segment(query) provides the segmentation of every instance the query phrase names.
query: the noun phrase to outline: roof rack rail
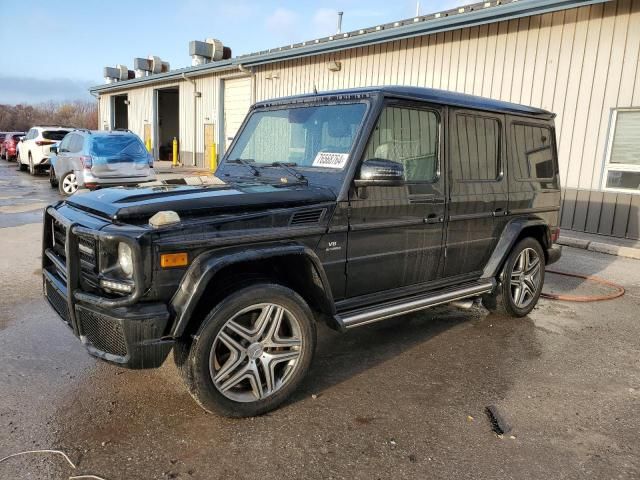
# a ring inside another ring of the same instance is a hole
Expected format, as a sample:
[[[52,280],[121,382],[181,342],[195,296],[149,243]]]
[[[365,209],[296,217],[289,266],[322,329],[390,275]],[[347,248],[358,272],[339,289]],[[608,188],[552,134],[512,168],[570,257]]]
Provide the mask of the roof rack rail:
[[[122,132],[135,133],[129,129],[123,128],[117,128],[115,129],[110,130],[113,131],[117,131]]]
[[[78,131],[82,131],[85,132],[89,134],[92,134],[92,131],[90,129],[86,128],[77,128],[74,130]]]

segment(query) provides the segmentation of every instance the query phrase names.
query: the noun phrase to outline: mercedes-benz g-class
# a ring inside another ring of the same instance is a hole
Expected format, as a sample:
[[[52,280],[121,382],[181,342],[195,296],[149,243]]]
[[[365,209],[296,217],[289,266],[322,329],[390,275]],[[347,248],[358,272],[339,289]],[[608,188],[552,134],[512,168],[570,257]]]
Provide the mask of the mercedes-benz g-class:
[[[160,185],[135,188],[115,187],[72,197],[46,208],[43,241],[43,276],[45,297],[92,355],[129,368],[155,368],[163,363],[171,350],[192,396],[207,410],[230,416],[254,416],[275,408],[291,394],[309,369],[316,344],[316,321],[325,321],[333,329],[344,330],[453,301],[481,298],[486,307],[518,318],[528,314],[539,299],[546,266],[561,257],[557,246],[560,194],[553,114],[540,109],[444,91],[407,87],[377,87],[312,94],[261,102],[253,106],[208,186]]]

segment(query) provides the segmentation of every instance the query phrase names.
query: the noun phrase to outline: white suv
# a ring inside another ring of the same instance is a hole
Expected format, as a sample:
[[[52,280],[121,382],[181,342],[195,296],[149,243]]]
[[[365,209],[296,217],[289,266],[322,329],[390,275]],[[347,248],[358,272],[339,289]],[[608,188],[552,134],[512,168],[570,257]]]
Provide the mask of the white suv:
[[[50,150],[52,146],[58,146],[60,142],[66,134],[73,130],[73,128],[56,126],[36,126],[31,128],[23,139],[19,142],[19,151],[17,160],[20,170],[24,171],[28,169],[31,175],[35,175],[38,170],[49,168],[51,152]]]

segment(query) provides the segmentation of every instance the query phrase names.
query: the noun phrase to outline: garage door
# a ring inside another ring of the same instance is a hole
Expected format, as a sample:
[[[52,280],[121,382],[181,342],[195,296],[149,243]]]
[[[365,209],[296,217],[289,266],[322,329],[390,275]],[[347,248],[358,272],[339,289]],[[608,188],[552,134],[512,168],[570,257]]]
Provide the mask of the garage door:
[[[248,111],[251,104],[251,77],[244,77],[242,78],[224,80],[224,103],[223,107],[224,117],[224,125],[225,149],[228,148],[236,133],[243,121]]]

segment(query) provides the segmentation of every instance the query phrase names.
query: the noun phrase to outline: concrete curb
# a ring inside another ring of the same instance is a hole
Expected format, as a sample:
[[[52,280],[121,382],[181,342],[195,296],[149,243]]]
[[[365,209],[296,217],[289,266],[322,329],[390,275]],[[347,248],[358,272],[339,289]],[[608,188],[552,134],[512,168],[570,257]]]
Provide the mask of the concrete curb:
[[[568,237],[561,235],[558,241],[559,244],[570,247],[588,250],[591,251],[640,260],[640,248],[628,247],[605,243],[591,241],[574,237]]]

